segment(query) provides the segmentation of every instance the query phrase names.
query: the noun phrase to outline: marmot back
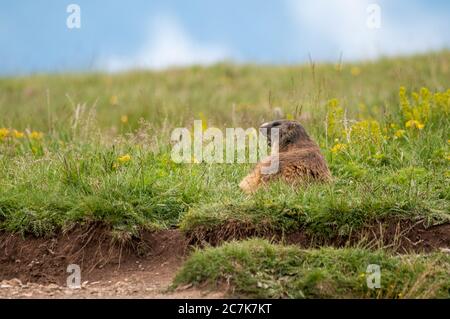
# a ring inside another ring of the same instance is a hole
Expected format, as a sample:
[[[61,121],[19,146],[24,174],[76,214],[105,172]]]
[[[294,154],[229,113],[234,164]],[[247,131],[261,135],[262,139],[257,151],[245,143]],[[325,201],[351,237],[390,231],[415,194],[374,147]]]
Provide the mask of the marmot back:
[[[279,152],[278,157],[279,163],[279,167],[278,171],[272,174],[265,174],[261,171],[263,167],[269,167],[274,157],[270,156],[258,163],[253,171],[243,179],[239,186],[244,192],[251,193],[257,190],[260,185],[276,179],[280,178],[286,182],[294,185],[315,182],[327,182],[331,181],[331,174],[324,158],[318,146],[309,136],[303,126],[294,121],[282,120],[262,124],[259,130],[267,136],[269,147],[272,143],[271,138],[271,129],[275,128],[279,129]]]

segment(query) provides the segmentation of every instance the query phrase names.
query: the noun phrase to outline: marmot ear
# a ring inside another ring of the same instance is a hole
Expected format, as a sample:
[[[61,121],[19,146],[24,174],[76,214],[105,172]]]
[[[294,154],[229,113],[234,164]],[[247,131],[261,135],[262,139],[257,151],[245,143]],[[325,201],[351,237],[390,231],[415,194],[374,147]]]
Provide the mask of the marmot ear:
[[[295,128],[296,126],[296,124],[292,122],[288,122],[287,124],[289,124],[287,126],[288,130],[291,130]]]

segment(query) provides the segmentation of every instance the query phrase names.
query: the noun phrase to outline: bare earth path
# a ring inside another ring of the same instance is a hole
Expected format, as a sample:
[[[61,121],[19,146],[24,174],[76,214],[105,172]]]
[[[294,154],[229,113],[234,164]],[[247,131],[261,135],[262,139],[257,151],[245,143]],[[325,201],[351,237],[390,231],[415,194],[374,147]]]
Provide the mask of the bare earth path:
[[[72,289],[67,287],[67,285],[29,283],[24,284],[18,279],[4,280],[0,282],[0,298],[222,298],[223,294],[215,292],[202,291],[188,287],[183,287],[175,291],[170,292],[166,291],[172,282],[177,270],[181,265],[181,261],[174,260],[157,265],[152,262],[143,261],[136,263],[134,267],[127,265],[118,269],[106,272],[102,274],[94,274],[87,276],[94,279],[83,281],[81,289]]]
[[[78,244],[74,244],[78,238],[78,234],[63,235],[53,242],[48,240],[34,239],[23,239],[17,236],[10,236],[4,235],[0,240],[0,250],[3,254],[0,258],[0,298],[223,298],[223,293],[203,291],[189,287],[182,287],[175,291],[167,291],[187,254],[187,246],[184,238],[179,231],[167,231],[146,235],[146,253],[142,256],[114,249],[113,257],[106,264],[92,263],[99,258],[98,251],[104,258],[108,249],[108,244],[101,240],[102,231],[94,230],[89,243],[84,239]],[[68,264],[75,262],[66,256],[74,256],[82,269],[81,278],[81,289],[72,289],[67,287],[66,281],[70,273],[66,272]],[[83,256],[78,255],[79,250],[83,252]],[[117,253],[123,254],[117,259]]]

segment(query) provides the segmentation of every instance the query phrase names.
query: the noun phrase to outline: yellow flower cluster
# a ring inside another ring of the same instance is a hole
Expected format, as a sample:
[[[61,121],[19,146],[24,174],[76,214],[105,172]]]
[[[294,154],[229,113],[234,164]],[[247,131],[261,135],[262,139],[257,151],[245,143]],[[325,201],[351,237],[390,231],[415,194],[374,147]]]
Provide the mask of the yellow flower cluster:
[[[377,121],[371,119],[356,121],[351,121],[346,118],[345,110],[340,104],[339,99],[333,99],[327,102],[326,129],[326,134],[327,142],[334,141],[333,146],[329,149],[333,153],[339,153],[346,149],[354,148],[364,152],[368,151],[373,158],[379,160],[383,158],[376,158],[378,154],[382,155],[382,146],[389,140],[398,140],[407,137],[411,138],[418,135],[412,133],[423,130],[427,126],[427,122],[448,118],[450,111],[450,89],[444,92],[432,93],[427,88],[423,88],[416,92],[409,94],[405,88],[401,86],[399,94],[403,124],[396,122],[391,122],[384,125]],[[365,104],[360,104],[360,111],[366,108]]]
[[[9,136],[9,130],[5,128],[0,128],[0,141],[4,139]]]
[[[43,135],[43,133],[41,132],[36,131],[32,131],[29,135],[30,140],[31,139],[38,140],[42,139]]]
[[[394,139],[398,139],[404,137],[404,136],[406,132],[405,130],[399,129],[401,130],[397,130],[394,134]]]
[[[405,125],[406,128],[416,128],[420,130],[422,130],[423,129],[425,125],[416,120],[410,120],[406,122]]]
[[[365,145],[368,143],[375,145],[380,145],[385,139],[382,132],[379,122],[372,120],[364,120],[355,123],[351,127],[351,141],[357,143],[361,145]]]
[[[125,155],[118,157],[117,161],[121,164],[124,164],[130,161],[131,161],[131,156],[129,154],[125,154]]]
[[[426,88],[421,88],[419,92],[411,92],[411,100],[409,97],[405,87],[401,87],[399,91],[399,95],[401,108],[403,117],[406,123],[412,120],[418,122],[417,126],[412,121],[409,127],[421,129],[418,124],[423,128],[431,116],[448,116],[450,112],[450,89],[445,92],[438,92],[433,94]]]
[[[123,124],[129,123],[128,122],[128,116],[126,115],[122,115],[120,119]]]
[[[400,87],[399,93],[400,103],[404,119],[408,121],[413,120],[423,123],[427,121],[430,115],[430,105],[432,96],[427,88],[422,88],[419,93],[415,92],[412,92],[412,98],[413,102],[412,104],[408,96],[407,91],[405,87]]]
[[[15,130],[13,130],[13,137],[17,139],[19,139],[24,138],[25,134],[23,132]]]
[[[207,123],[207,119],[203,112],[202,112],[198,113],[199,120],[200,119],[202,122],[202,130],[204,131],[208,128]]]
[[[334,153],[338,153],[346,150],[347,148],[347,144],[337,143],[339,144],[335,144],[331,149],[331,152]]]
[[[434,107],[434,108],[438,110],[445,115],[448,116],[450,112],[450,89],[449,89],[445,92],[438,92],[433,95]]]
[[[11,130],[7,128],[0,128],[0,141],[6,140],[7,138],[18,139],[22,139],[25,137],[25,133],[21,131],[14,129]],[[34,140],[38,140],[42,139],[44,133],[36,131],[32,131],[27,134],[27,135],[29,139]]]
[[[379,149],[381,145],[388,137],[384,135],[381,126],[379,122],[374,120],[364,120],[352,123],[346,120],[344,114],[344,110],[337,99],[332,99],[327,104],[327,116],[326,120],[327,138],[334,140],[336,144],[329,150],[334,153],[339,153],[346,149],[351,145],[370,145],[378,149]],[[346,144],[339,143],[340,140],[345,140]],[[405,132],[397,132],[399,136]]]
[[[125,165],[132,160],[132,158],[129,154],[126,154],[119,156],[113,164],[113,168],[116,169],[122,165]]]
[[[355,66],[351,68],[351,72],[350,70],[352,76],[356,76],[360,75],[361,71],[362,70],[358,67]]]

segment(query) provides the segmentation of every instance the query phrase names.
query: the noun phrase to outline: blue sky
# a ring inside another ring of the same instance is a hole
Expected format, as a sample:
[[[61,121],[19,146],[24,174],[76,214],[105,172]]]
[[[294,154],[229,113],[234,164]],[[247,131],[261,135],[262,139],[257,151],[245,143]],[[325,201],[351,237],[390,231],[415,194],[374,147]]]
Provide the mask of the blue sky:
[[[157,69],[195,64],[210,64],[225,60],[240,63],[301,63],[307,61],[310,55],[315,61],[337,61],[341,56],[346,60],[372,59],[384,55],[408,54],[450,47],[450,1],[388,0],[212,0],[150,0],[38,0],[1,1],[0,9],[0,75],[26,74],[40,72],[86,71],[98,70],[114,72],[136,68]],[[66,25],[68,4],[78,4],[81,9],[81,29],[69,29]],[[366,24],[371,13],[366,11],[369,5],[374,3],[380,6],[380,27],[371,29]]]

